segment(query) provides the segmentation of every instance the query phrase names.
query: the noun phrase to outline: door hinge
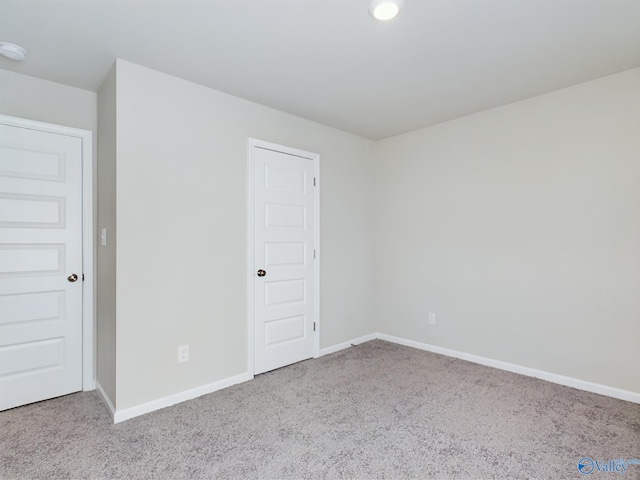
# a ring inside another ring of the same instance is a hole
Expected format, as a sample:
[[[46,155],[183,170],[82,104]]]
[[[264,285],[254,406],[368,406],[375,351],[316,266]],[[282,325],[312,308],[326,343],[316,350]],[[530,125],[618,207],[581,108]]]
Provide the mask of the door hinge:
[[[314,322],[313,325],[313,330],[315,333],[316,329],[316,322]]]
[[[315,188],[316,185],[316,177],[313,178],[313,184]]]
[[[85,276],[83,272],[82,276],[82,280],[84,283],[85,279]]]

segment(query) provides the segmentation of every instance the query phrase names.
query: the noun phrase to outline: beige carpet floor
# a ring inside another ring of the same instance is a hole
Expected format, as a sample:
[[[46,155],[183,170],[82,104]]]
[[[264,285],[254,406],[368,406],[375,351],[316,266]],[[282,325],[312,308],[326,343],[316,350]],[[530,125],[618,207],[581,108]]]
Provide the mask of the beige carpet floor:
[[[640,465],[629,465],[624,475],[597,470],[610,461],[640,459],[640,405],[630,403],[386,342],[374,341],[318,359],[306,361],[263,375],[245,383],[115,425],[97,393],[79,393],[6,411],[0,413],[0,478],[157,479],[210,479],[421,478],[443,478],[640,479]],[[578,472],[578,462],[585,457],[599,462],[588,476]]]

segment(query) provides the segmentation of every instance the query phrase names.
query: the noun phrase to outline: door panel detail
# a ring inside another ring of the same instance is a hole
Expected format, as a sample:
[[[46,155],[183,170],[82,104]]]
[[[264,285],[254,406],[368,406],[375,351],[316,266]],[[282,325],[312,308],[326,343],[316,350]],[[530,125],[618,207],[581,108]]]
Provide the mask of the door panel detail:
[[[315,317],[315,264],[314,260],[315,222],[314,159],[274,150],[253,146],[250,153],[253,171],[253,242],[252,251],[254,262],[252,272],[265,271],[264,275],[252,275],[253,293],[254,374],[258,374],[312,357],[316,338],[313,328]]]
[[[82,282],[71,283],[66,279],[71,273],[83,274],[83,232],[82,181],[83,140],[78,137],[0,123],[0,410],[80,391],[83,386],[83,299]]]

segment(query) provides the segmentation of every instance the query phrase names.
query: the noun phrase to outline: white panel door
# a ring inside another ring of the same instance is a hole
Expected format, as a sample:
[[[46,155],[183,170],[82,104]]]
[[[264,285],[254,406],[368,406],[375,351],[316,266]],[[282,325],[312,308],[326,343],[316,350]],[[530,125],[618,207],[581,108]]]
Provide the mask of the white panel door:
[[[0,124],[0,410],[1,410],[82,390],[82,142],[80,138]]]
[[[254,373],[258,374],[313,357],[314,351],[314,231],[315,226],[314,195],[314,163],[311,159],[253,146],[254,176]]]

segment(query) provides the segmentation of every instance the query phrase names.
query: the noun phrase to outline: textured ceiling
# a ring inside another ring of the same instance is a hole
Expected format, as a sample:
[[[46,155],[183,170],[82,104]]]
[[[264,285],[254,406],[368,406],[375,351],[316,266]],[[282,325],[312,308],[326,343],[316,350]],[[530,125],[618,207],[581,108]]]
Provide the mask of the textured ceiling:
[[[395,20],[383,24],[369,17],[367,0],[0,0],[0,40],[20,44],[30,52],[24,63],[0,59],[0,67],[96,92],[113,61],[117,57],[371,139],[380,139],[614,73],[640,66],[640,0],[405,0],[405,8]]]

